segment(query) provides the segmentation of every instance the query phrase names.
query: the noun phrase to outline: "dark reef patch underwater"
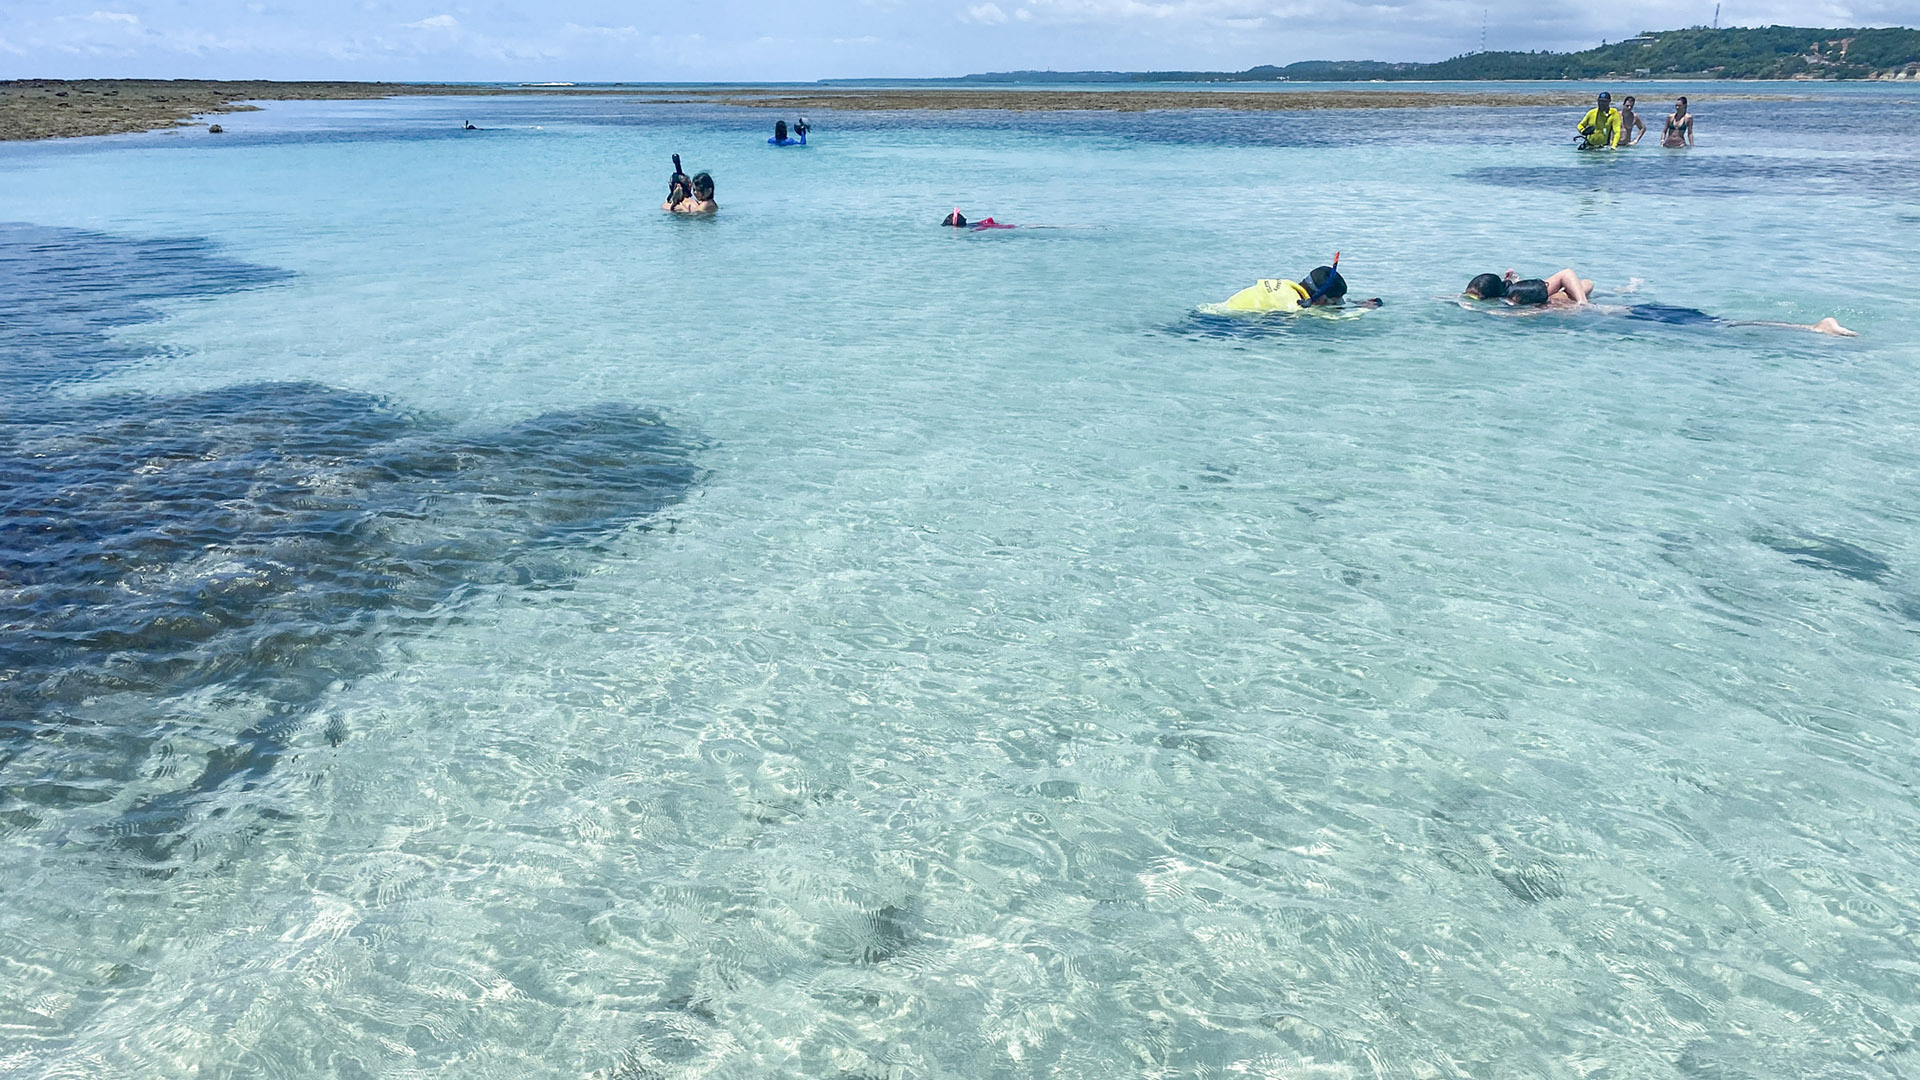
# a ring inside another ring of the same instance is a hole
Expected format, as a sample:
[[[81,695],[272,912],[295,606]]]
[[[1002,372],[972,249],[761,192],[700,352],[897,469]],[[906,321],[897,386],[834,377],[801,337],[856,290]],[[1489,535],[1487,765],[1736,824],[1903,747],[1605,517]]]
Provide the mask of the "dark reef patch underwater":
[[[106,364],[147,354],[107,336],[109,329],[158,317],[150,302],[272,285],[287,275],[221,258],[205,241],[152,241],[30,226],[0,226],[0,393],[0,812],[0,831],[34,827],[68,810],[118,801],[122,809],[110,831],[151,870],[168,870],[215,794],[251,791],[337,683],[376,668],[382,639],[440,623],[473,587],[560,585],[574,573],[566,554],[637,526],[683,498],[699,478],[696,440],[645,409],[605,402],[479,433],[412,413],[375,396],[308,383],[263,382],[192,393],[63,397],[54,392]],[[207,746],[203,766],[175,780],[175,745]]]

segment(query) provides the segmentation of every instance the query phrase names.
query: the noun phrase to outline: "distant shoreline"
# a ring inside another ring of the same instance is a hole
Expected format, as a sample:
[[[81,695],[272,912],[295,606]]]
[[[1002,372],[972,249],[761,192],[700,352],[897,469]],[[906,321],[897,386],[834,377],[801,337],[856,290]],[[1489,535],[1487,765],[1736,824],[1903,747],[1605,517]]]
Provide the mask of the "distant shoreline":
[[[198,118],[254,109],[248,102],[274,100],[367,100],[406,96],[585,96],[638,99],[649,104],[702,104],[785,110],[914,111],[1088,111],[1133,112],[1208,109],[1255,112],[1448,107],[1569,107],[1587,102],[1587,94],[1554,90],[1516,91],[1305,90],[1301,91],[1097,89],[925,86],[864,89],[841,85],[812,90],[740,87],[614,89],[600,86],[171,80],[74,80],[28,79],[0,82],[0,142],[143,132],[195,125]],[[1787,100],[1785,95],[1733,94],[1715,98]]]

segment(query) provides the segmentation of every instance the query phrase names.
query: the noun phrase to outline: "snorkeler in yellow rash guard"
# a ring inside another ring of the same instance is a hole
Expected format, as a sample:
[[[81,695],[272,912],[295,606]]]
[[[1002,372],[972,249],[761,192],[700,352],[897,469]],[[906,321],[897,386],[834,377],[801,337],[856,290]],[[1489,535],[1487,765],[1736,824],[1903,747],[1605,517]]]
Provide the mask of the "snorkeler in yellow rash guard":
[[[1597,106],[1583,117],[1577,128],[1581,138],[1575,147],[1582,150],[1610,149],[1616,146],[1621,136],[1621,119],[1619,113],[1612,108],[1610,92],[1601,92],[1598,97]]]
[[[1297,312],[1309,296],[1308,290],[1296,282],[1284,279],[1260,279],[1253,285],[1241,290],[1224,302],[1223,307],[1233,311],[1258,312]]]
[[[1219,307],[1227,311],[1261,313],[1279,312],[1286,313],[1297,312],[1304,308],[1342,306],[1348,285],[1337,269],[1339,257],[1337,252],[1331,265],[1317,267],[1300,282],[1281,279],[1260,279],[1253,285],[1236,293]],[[1382,301],[1375,298],[1359,302],[1356,306],[1367,308],[1379,307]]]

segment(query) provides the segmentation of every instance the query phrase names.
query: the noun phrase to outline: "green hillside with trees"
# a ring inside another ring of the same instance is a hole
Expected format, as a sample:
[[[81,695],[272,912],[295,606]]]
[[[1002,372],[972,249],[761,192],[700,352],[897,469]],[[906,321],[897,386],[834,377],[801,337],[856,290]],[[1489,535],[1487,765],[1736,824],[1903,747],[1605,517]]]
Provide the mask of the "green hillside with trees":
[[[1574,53],[1532,52],[1477,52],[1430,64],[1371,61],[1309,61],[1280,66],[1263,65],[1240,72],[1168,71],[1135,73],[1113,72],[1016,72],[966,76],[960,82],[1210,82],[1424,80],[1547,80],[1642,76],[1747,79],[1863,79],[1920,76],[1920,30],[1901,28],[1871,29],[1824,29],[1771,26],[1762,28],[1690,29],[1643,33],[1633,38]]]

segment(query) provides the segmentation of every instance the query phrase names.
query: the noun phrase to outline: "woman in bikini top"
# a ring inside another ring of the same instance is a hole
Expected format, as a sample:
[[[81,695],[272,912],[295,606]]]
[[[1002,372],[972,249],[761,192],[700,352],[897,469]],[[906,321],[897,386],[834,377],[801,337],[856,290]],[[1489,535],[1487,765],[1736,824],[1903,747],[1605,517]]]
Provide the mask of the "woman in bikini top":
[[[1684,148],[1692,145],[1692,131],[1693,119],[1687,110],[1687,99],[1683,97],[1678,99],[1674,113],[1666,119],[1663,131],[1662,146],[1666,148]]]

